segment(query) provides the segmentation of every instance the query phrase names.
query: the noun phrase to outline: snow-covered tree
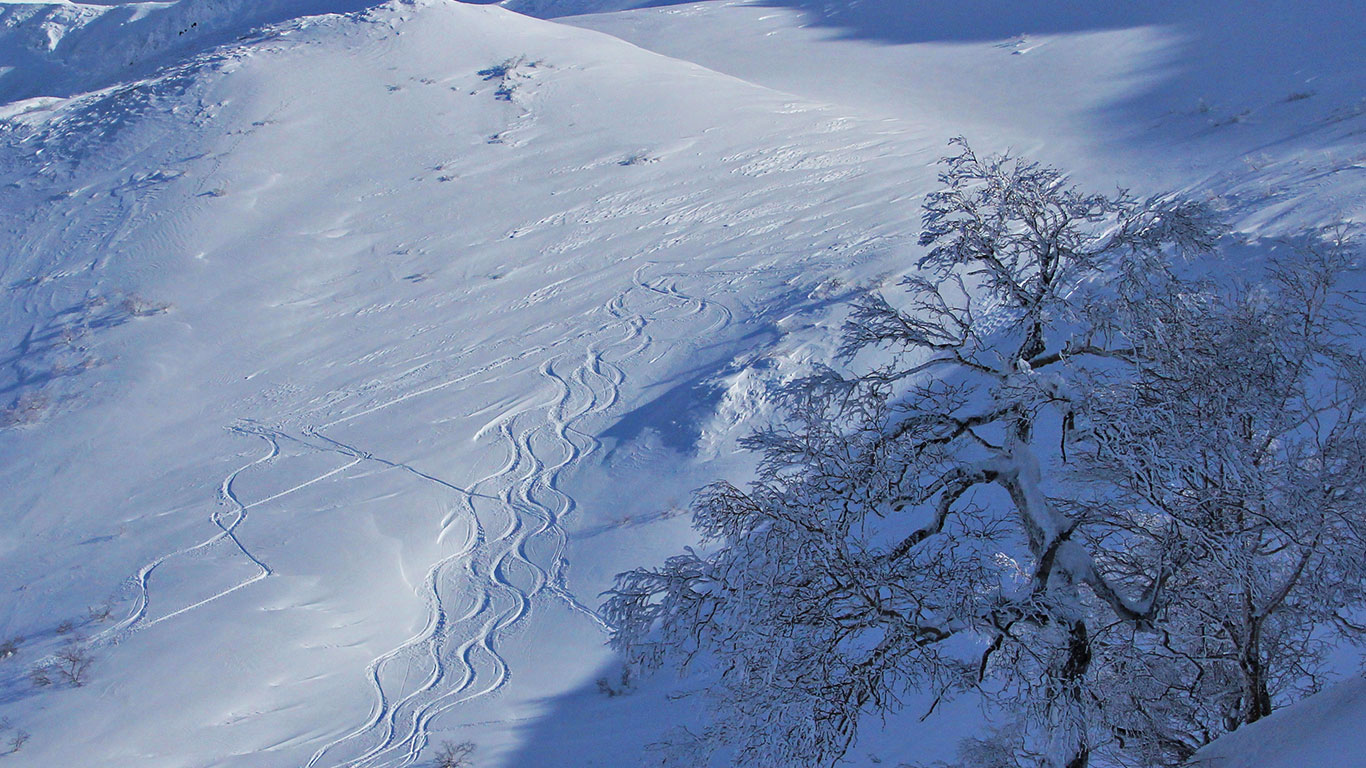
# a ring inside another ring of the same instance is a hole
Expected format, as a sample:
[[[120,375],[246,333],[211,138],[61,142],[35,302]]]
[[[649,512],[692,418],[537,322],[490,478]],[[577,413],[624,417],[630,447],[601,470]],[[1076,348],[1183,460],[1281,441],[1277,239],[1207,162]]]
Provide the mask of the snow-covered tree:
[[[1317,244],[1271,266],[1269,277],[1260,283],[1226,288],[1179,278],[1160,268],[1129,275],[1093,329],[1123,350],[1118,367],[1077,372],[1075,478],[1087,485],[1067,502],[1094,551],[1108,553],[1102,568],[1116,581],[1161,582],[1163,595],[1152,633],[1117,624],[1098,634],[1092,644],[1108,679],[1095,685],[1102,718],[1121,750],[1141,765],[1180,763],[1213,737],[1268,715],[1274,706],[1316,688],[1325,650],[1335,633],[1358,637],[1362,631],[1349,614],[1366,604],[1366,365],[1355,348],[1361,330],[1350,295],[1341,289],[1341,278],[1352,264],[1342,241]]]
[[[1164,520],[1188,512],[1179,489],[1158,500],[1142,497],[1143,467],[1202,461],[1197,444],[1173,440],[1196,423],[1143,422],[1139,412],[1162,408],[1142,398],[1180,398],[1207,347],[1167,346],[1159,295],[1183,306],[1182,329],[1194,333],[1254,333],[1238,323],[1260,294],[1250,290],[1224,302],[1168,268],[1179,256],[1212,250],[1219,230],[1205,206],[1178,198],[1083,194],[1055,169],[1006,157],[980,158],[960,139],[958,155],[945,159],[941,189],[926,198],[921,245],[929,247],[899,304],[874,294],[855,305],[844,330],[840,372],[825,368],[781,391],[784,420],[746,439],[762,455],[757,478],[744,489],[722,482],[700,491],[692,510],[704,547],[620,576],[605,609],[630,664],[645,668],[676,664],[711,676],[715,717],[684,754],[724,745],[733,764],[751,766],[830,765],[846,753],[864,715],[895,709],[910,690],[942,697],[973,687],[997,700],[1018,718],[967,747],[964,760],[978,764],[1083,768],[1101,747],[1184,753],[1189,727],[1233,705],[1203,700],[1162,712],[1168,693],[1187,697],[1213,667],[1200,655],[1200,601],[1220,602],[1219,589],[1259,578],[1257,605],[1299,606],[1305,600],[1276,597],[1274,585],[1308,585],[1306,552],[1318,545],[1261,529],[1260,550],[1227,555],[1224,571],[1200,572],[1202,523]],[[1312,443],[1288,446],[1295,419],[1256,427],[1276,454],[1299,484],[1281,502],[1286,516],[1305,493],[1328,515],[1346,514],[1356,497],[1313,485],[1346,482],[1357,422],[1355,407],[1320,401],[1319,374],[1351,356],[1328,330],[1330,312],[1297,331],[1318,361],[1270,385],[1229,338],[1216,347],[1230,356],[1206,362],[1264,399],[1249,407],[1275,410],[1273,392],[1300,396],[1301,416],[1338,422],[1321,430],[1320,470],[1300,461]],[[1288,272],[1267,319],[1289,327],[1299,318],[1288,305],[1300,283]],[[1174,409],[1238,422],[1242,413],[1181,401]],[[1228,642],[1217,649],[1223,667],[1256,657]],[[1238,577],[1236,567],[1264,554],[1264,576]],[[1258,653],[1278,651],[1290,634],[1270,639],[1263,626]],[[1125,446],[1129,421],[1151,452]],[[1125,665],[1170,656],[1139,675]],[[1217,304],[1222,314],[1208,329],[1198,319]],[[1350,558],[1338,557],[1333,567],[1346,573]]]

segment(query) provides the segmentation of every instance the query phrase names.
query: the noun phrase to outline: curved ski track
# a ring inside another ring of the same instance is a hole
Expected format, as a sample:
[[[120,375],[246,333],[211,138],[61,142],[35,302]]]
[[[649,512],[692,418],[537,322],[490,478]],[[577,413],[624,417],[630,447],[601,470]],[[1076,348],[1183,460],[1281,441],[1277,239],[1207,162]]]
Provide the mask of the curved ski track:
[[[648,279],[649,263],[636,271],[630,286],[598,310],[610,317],[602,329],[617,337],[589,342],[571,371],[564,371],[575,352],[548,359],[536,370],[554,393],[538,407],[502,415],[481,432],[494,432],[507,453],[503,466],[461,491],[459,505],[442,521],[442,538],[463,518],[471,531],[453,551],[428,569],[421,592],[428,618],[420,632],[367,664],[366,675],[374,701],[365,722],[318,748],[304,768],[394,768],[416,764],[428,743],[434,719],[458,705],[500,691],[512,674],[500,646],[530,615],[537,600],[558,600],[607,629],[595,611],[578,600],[569,589],[563,520],[575,510],[575,501],[558,487],[562,474],[601,447],[597,438],[577,426],[608,413],[618,402],[626,377],[622,365],[656,345],[646,326],[661,319],[695,322],[694,317],[712,313],[702,338],[731,324],[731,312],[719,304],[682,293],[672,274]],[[637,295],[651,305],[664,301],[667,307],[632,307]],[[342,445],[357,460],[373,458]],[[340,446],[314,429],[310,435]],[[684,310],[670,314],[668,304]]]
[[[126,617],[91,639],[92,644],[101,645],[120,642],[132,634],[193,610],[246,587],[271,575],[273,570],[246,546],[237,535],[237,529],[246,519],[250,510],[312,485],[342,472],[359,463],[360,459],[336,468],[266,498],[244,504],[233,489],[234,482],[246,470],[272,461],[280,455],[279,439],[275,433],[252,424],[240,424],[228,428],[235,434],[258,437],[267,443],[267,453],[230,472],[219,485],[219,501],[209,519],[220,530],[208,539],[163,555],[142,566],[128,584],[133,593],[133,608]],[[167,561],[202,551],[226,540],[259,570],[254,576],[212,596],[153,619],[147,619],[151,602],[151,580],[156,570]],[[231,507],[226,513],[222,509],[225,504]]]

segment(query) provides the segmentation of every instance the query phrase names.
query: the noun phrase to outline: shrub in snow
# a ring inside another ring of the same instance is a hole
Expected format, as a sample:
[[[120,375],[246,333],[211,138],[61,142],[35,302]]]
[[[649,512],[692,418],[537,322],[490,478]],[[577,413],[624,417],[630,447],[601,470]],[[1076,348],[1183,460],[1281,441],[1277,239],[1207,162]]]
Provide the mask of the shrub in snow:
[[[624,695],[632,690],[633,686],[631,675],[631,670],[629,666],[622,666],[615,674],[599,677],[596,681],[597,690],[602,694],[610,698]]]
[[[453,743],[448,741],[441,745],[432,764],[434,768],[472,768],[473,764],[472,755],[476,747],[474,743],[470,742]]]
[[[93,656],[88,646],[79,640],[70,639],[50,659],[34,667],[30,672],[30,678],[35,687],[46,687],[58,682],[65,683],[73,687],[80,687],[87,681],[89,670],[93,663]]]
[[[170,304],[152,301],[136,295],[131,295],[124,298],[120,304],[120,308],[128,315],[132,317],[145,317],[166,313],[170,308]]]
[[[494,93],[495,99],[506,101],[512,101],[520,82],[525,81],[530,75],[526,70],[533,70],[540,65],[540,61],[528,61],[525,56],[518,56],[476,72],[485,82],[496,81],[498,85]]]
[[[0,757],[5,757],[19,752],[30,737],[29,733],[12,725],[8,719],[0,719]]]
[[[29,389],[21,392],[12,399],[10,403],[0,408],[0,429],[23,427],[34,423],[40,420],[52,405],[51,400],[45,392]]]

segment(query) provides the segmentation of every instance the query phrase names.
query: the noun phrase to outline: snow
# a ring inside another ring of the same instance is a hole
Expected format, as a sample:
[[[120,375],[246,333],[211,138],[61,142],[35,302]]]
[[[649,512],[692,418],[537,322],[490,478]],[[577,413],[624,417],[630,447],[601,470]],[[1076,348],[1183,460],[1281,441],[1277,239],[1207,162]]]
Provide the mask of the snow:
[[[629,696],[604,697],[595,682],[613,669],[593,608],[616,571],[658,561],[691,540],[681,510],[692,488],[721,475],[742,482],[751,460],[733,440],[765,412],[764,385],[829,356],[839,303],[905,269],[917,255],[918,207],[948,136],[964,132],[983,149],[1011,148],[1072,169],[1087,183],[1220,195],[1239,230],[1266,237],[1362,215],[1366,177],[1360,13],[1294,13],[1288,2],[1083,12],[1062,1],[1037,15],[994,2],[980,18],[942,9],[899,24],[901,3],[864,1],[851,16],[783,0],[656,5],[579,0],[521,6],[556,20],[452,2],[184,0],[149,3],[0,2],[0,570],[0,638],[24,636],[18,657],[0,661],[0,716],[33,735],[10,765],[395,767],[430,758],[440,741],[475,741],[477,765],[632,765],[667,726],[695,716],[692,698],[669,699],[664,682]],[[962,702],[913,727],[918,753],[907,755],[905,728],[872,724],[856,763],[945,757],[976,711]],[[26,671],[61,646],[66,620],[96,655],[86,686],[34,689]]]
[[[1265,719],[1238,730],[1202,750],[1190,762],[1200,768],[1292,768],[1311,765],[1317,768],[1353,768],[1361,765],[1366,748],[1361,731],[1362,716],[1366,711],[1366,679],[1353,677],[1337,685],[1274,713]]]

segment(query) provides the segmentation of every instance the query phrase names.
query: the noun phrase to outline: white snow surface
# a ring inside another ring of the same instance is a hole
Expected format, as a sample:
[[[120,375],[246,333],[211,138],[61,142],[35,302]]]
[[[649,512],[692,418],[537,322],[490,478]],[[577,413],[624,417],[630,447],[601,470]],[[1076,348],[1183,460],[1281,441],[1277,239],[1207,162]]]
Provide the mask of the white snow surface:
[[[1199,752],[1191,761],[1193,768],[1358,768],[1366,759],[1366,740],[1362,733],[1363,718],[1366,714],[1366,678],[1352,677],[1331,688],[1276,712],[1266,718],[1227,735]]]
[[[628,696],[602,696],[595,682],[614,662],[594,611],[614,572],[658,561],[692,541],[682,514],[691,489],[719,476],[743,482],[750,462],[733,440],[766,415],[765,385],[829,357],[841,305],[857,288],[891,283],[916,260],[919,197],[931,189],[946,138],[963,132],[982,150],[1014,149],[1067,168],[1099,189],[1180,190],[1216,201],[1240,233],[1258,243],[1340,220],[1360,221],[1366,204],[1366,17],[1343,3],[1149,3],[1139,12],[1085,10],[1084,4],[979,2],[949,8],[894,0],[710,2],[687,4],[521,0],[521,11],[438,0],[168,0],[164,2],[0,2],[0,639],[23,637],[18,655],[0,661],[0,715],[32,738],[0,766],[378,768],[428,761],[441,741],[474,741],[477,766],[636,766],[665,729],[697,715],[693,697],[667,697],[664,682]],[[913,700],[904,721],[871,721],[852,764],[942,759],[978,715],[968,701],[923,715]],[[72,636],[90,642],[95,659],[84,686],[33,687],[27,674]],[[1273,719],[1246,737],[1289,738]],[[1359,694],[1332,699],[1363,714]]]

